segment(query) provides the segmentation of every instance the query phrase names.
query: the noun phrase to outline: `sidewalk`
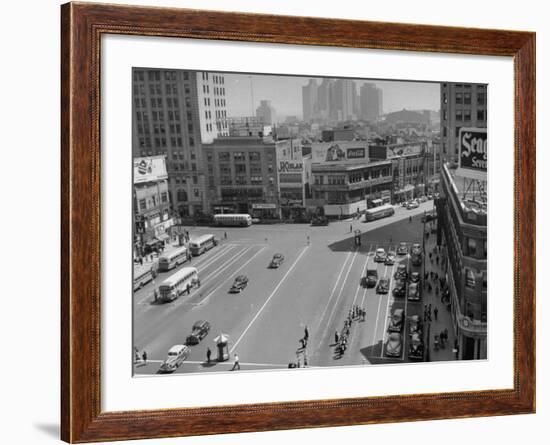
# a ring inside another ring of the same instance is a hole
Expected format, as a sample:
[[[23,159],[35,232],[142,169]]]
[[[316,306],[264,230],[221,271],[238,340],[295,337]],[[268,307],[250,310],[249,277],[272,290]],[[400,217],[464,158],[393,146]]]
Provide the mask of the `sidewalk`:
[[[445,361],[456,360],[453,350],[454,347],[455,337],[451,313],[446,304],[441,302],[441,289],[436,297],[436,280],[431,282],[432,286],[432,290],[430,293],[426,287],[423,291],[423,304],[432,305],[432,321],[425,322],[425,331],[428,332],[428,324],[429,326],[429,333],[430,361]],[[427,273],[433,272],[438,274],[438,278],[444,276],[442,268],[442,254],[439,255],[439,266],[436,261],[436,257],[438,254],[433,252],[434,246],[436,246],[436,233],[431,233],[425,243],[425,269]],[[448,339],[444,348],[434,349],[434,336],[438,334],[446,328],[448,331]],[[438,316],[436,321],[434,314],[434,308],[438,308]],[[426,231],[430,229],[429,223],[426,223]],[[428,254],[432,253],[432,257],[431,262]]]

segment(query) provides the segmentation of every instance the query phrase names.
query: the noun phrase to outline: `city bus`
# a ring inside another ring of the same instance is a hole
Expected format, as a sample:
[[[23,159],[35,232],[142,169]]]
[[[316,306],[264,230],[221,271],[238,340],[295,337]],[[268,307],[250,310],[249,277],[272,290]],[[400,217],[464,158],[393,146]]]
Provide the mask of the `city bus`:
[[[187,249],[184,245],[172,251],[162,255],[159,259],[159,271],[166,271],[170,270],[187,261],[188,257]]]
[[[185,267],[170,276],[170,277],[163,281],[159,287],[160,300],[164,302],[171,302],[185,292],[190,293],[191,288],[197,284],[199,278],[197,269],[193,267]]]
[[[149,282],[154,279],[154,274],[153,269],[151,265],[138,265],[134,270],[133,290],[135,291],[139,289]]]
[[[252,225],[252,217],[248,214],[215,214],[214,217],[214,224],[217,226],[242,226],[244,227]]]
[[[190,251],[193,256],[198,256],[208,250],[217,245],[218,243],[213,234],[206,234],[192,239],[189,243],[189,247]]]
[[[365,221],[371,221],[385,217],[394,215],[395,211],[392,205],[388,204],[369,209],[365,211]]]

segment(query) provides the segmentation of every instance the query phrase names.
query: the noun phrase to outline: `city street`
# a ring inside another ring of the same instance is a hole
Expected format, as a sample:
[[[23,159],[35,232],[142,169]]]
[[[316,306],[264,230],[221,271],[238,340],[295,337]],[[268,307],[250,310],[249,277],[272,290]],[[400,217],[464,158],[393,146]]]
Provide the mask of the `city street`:
[[[395,309],[403,308],[407,318],[413,315],[423,316],[424,303],[436,303],[434,295],[423,295],[421,302],[410,302],[404,297],[393,297],[394,273],[400,263],[407,264],[408,270],[421,272],[422,266],[412,267],[409,255],[397,256],[393,266],[373,262],[374,251],[379,247],[395,251],[400,242],[422,243],[423,224],[420,219],[423,213],[433,208],[433,201],[429,201],[412,210],[397,206],[394,216],[371,222],[352,220],[333,222],[325,228],[302,224],[256,225],[244,228],[221,228],[199,227],[190,229],[191,237],[211,232],[222,241],[218,246],[171,271],[159,273],[155,280],[134,293],[134,345],[140,352],[147,351],[148,363],[137,362],[134,367],[135,375],[156,374],[170,347],[176,344],[184,344],[193,324],[199,320],[207,320],[211,325],[210,333],[197,345],[190,346],[191,354],[174,373],[228,371],[233,367],[233,354],[238,353],[242,370],[287,368],[289,363],[298,361],[311,367],[408,362],[408,321],[402,331],[404,342],[400,358],[385,357],[384,348],[390,316]],[[155,303],[152,290],[180,268],[189,266],[198,268],[201,286],[169,303]],[[355,304],[366,310],[366,319],[352,321],[346,352],[341,357],[335,354],[334,339],[336,331],[341,331],[350,310]],[[388,294],[377,294],[375,289],[361,286],[361,279],[371,267],[376,267],[379,277],[391,280]],[[218,354],[213,339],[221,333],[229,336],[229,361],[206,363],[206,348],[211,347],[213,360]],[[249,278],[248,286],[240,293],[232,294],[228,291],[235,277],[242,274]],[[451,330],[450,316],[441,306],[437,328]],[[275,253],[283,253],[285,260],[278,269],[269,269],[268,264]],[[432,360],[451,360],[452,355],[449,347],[432,356]],[[360,248],[355,248],[353,230],[362,231]],[[300,343],[307,325],[309,335],[307,345],[304,349]]]

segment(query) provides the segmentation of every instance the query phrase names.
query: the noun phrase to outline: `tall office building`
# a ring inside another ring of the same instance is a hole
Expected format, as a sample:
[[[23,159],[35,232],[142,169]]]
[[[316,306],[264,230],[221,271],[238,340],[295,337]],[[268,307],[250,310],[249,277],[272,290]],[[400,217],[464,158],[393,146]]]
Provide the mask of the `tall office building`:
[[[317,113],[318,99],[318,88],[317,83],[314,79],[310,79],[307,85],[302,87],[302,96],[303,118],[304,121],[309,122],[316,117]]]
[[[331,104],[330,101],[330,91],[332,82],[330,79],[324,78],[318,88],[317,93],[317,101],[318,117],[322,119],[326,119],[329,117]]]
[[[354,119],[356,117],[354,112],[356,107],[356,86],[355,81],[347,79],[336,79],[330,86],[330,104],[331,118],[338,121],[342,121]]]
[[[132,142],[133,158],[157,155],[166,155],[170,201],[176,211],[185,216],[202,212],[206,206],[204,188],[204,171],[202,161],[202,142],[210,142],[216,137],[228,134],[228,127],[225,121],[226,115],[225,83],[223,75],[216,73],[176,70],[165,70],[141,68],[133,70],[133,99]]]
[[[277,121],[276,112],[275,108],[271,105],[271,101],[267,100],[260,100],[260,106],[256,110],[256,116],[262,120],[265,125],[274,125]]]
[[[382,113],[382,90],[376,87],[376,85],[371,83],[365,83],[360,87],[359,108],[361,118],[367,120],[376,120]]]
[[[447,161],[458,162],[458,140],[460,128],[465,127],[487,128],[487,85],[478,84],[441,83],[441,115],[440,119],[441,131],[441,157],[443,162]]]

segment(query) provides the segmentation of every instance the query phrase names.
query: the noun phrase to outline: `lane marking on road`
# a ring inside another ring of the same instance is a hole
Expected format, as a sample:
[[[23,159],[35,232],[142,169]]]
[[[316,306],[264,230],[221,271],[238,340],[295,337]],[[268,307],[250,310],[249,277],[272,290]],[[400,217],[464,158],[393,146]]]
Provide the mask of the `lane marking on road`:
[[[228,268],[238,259],[250,251],[253,247],[245,247],[245,248],[237,253],[237,254],[226,261],[216,269],[209,273],[205,275],[204,282],[205,284],[221,274],[224,271]]]
[[[246,362],[239,361],[240,365],[253,366],[279,367],[288,368],[288,363],[284,364],[268,363]],[[206,360],[186,360],[181,363],[181,365],[190,364],[208,364]],[[211,360],[211,364],[221,364],[225,363],[229,365],[233,365],[233,361],[229,360],[223,362],[219,362],[216,360]],[[147,359],[147,363],[163,363],[165,360],[151,359]],[[145,365],[141,362],[134,362],[134,366]]]
[[[359,251],[355,251],[351,261],[348,266],[345,276],[340,285],[340,290],[336,299],[333,305],[328,319],[322,332],[319,343],[317,346],[317,350],[320,348],[327,333],[328,328],[329,328],[336,309],[337,308],[348,278],[354,263],[356,257]]]
[[[235,248],[236,248],[236,244],[228,244],[221,249],[201,261],[201,259],[197,260],[194,264],[204,269],[212,264],[228,253]]]
[[[352,252],[348,252],[348,253],[343,263],[336,281],[332,290],[330,294],[324,309],[314,332],[319,332],[319,329],[327,311],[330,305],[330,303],[335,292],[343,272],[348,261],[351,256]]]
[[[308,250],[309,246],[305,246],[302,251],[277,285],[264,303],[250,322],[237,340],[230,349],[230,353],[232,353],[253,324],[262,312],[269,302],[274,295],[275,295],[279,288],[286,279],[291,272],[295,267],[306,251]]]
[[[247,265],[259,254],[265,249],[265,246],[259,249],[255,254],[236,270],[224,280],[215,288],[204,298],[202,299],[200,303],[194,305],[195,308],[204,305],[213,294],[235,275]],[[233,261],[241,258],[245,254],[244,254],[234,258]],[[247,252],[252,248],[246,248],[245,251]]]

